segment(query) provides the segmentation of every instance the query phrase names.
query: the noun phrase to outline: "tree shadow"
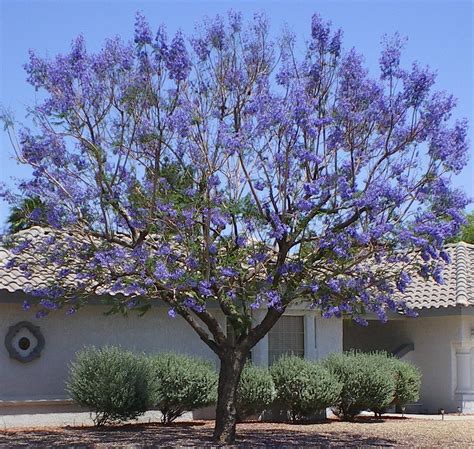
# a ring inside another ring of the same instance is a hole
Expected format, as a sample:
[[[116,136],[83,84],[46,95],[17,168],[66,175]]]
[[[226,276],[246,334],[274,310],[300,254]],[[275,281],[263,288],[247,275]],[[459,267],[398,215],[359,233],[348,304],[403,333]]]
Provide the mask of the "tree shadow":
[[[211,439],[213,422],[180,422],[167,426],[160,423],[140,424],[127,424],[118,426],[102,427],[66,427],[59,429],[46,429],[7,431],[0,433],[0,447],[18,447],[41,448],[47,447],[83,449],[94,448],[99,444],[106,447],[124,447],[131,446],[139,448],[190,446],[207,447],[215,446]],[[318,432],[319,426],[314,426],[306,430],[300,426],[294,429],[287,425],[280,429],[277,425],[268,424],[268,428],[253,428],[251,424],[238,427],[238,437],[235,447],[249,448],[254,447],[299,447],[303,446],[322,447],[351,447],[370,446],[385,447],[397,444],[395,440],[362,435],[354,432],[341,432],[326,434]],[[331,421],[327,420],[321,427],[321,432]]]

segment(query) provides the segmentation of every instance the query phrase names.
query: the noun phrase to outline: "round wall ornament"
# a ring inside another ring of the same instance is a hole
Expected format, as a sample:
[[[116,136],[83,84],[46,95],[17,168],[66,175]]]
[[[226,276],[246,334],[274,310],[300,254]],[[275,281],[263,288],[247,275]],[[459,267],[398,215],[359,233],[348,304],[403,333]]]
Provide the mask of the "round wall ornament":
[[[30,362],[40,356],[41,352],[44,347],[45,341],[39,327],[32,324],[26,321],[22,321],[10,327],[5,337],[5,346],[11,358],[12,358],[24,363]]]

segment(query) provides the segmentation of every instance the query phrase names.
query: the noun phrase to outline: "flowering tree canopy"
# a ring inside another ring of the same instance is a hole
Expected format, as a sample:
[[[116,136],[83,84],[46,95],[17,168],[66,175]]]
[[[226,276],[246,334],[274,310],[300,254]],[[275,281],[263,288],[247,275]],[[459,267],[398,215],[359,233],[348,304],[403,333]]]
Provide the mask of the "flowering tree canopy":
[[[101,51],[88,54],[83,36],[74,40],[70,53],[47,60],[32,52],[26,67],[29,82],[44,94],[44,100],[32,108],[35,129],[20,129],[16,150],[19,161],[33,167],[33,175],[18,186],[23,197],[41,198],[41,205],[30,213],[31,222],[54,229],[40,242],[12,236],[16,254],[27,250],[38,255],[37,264],[55,267],[56,276],[50,287],[31,292],[39,298],[41,315],[64,306],[72,313],[100,288],[121,294],[113,298],[113,310],[146,309],[158,299],[169,305],[169,316],[181,315],[219,356],[224,367],[232,365],[238,376],[246,353],[264,336],[289,305],[302,299],[328,317],[346,314],[363,323],[363,314],[369,310],[385,321],[387,311],[409,312],[397,292],[403,292],[414,274],[442,281],[443,241],[458,233],[467,199],[450,185],[449,176],[460,171],[467,162],[466,122],[449,120],[456,101],[446,93],[433,90],[436,74],[415,62],[408,70],[399,64],[404,40],[399,36],[385,37],[378,78],[370,77],[360,54],[341,48],[342,33],[314,14],[311,24],[311,35],[303,52],[297,52],[295,38],[289,31],[272,40],[265,16],[257,15],[245,26],[239,13],[229,12],[227,19],[206,20],[191,38],[179,32],[169,39],[162,25],[155,34],[141,14],[136,17],[134,42],[124,43],[119,38],[108,40]],[[226,315],[235,332],[228,336],[214,315],[216,310]],[[252,312],[256,308],[268,310],[262,323],[252,324]],[[224,441],[232,439],[235,426],[215,434]],[[5,189],[4,195],[13,205],[19,200],[15,194]],[[35,271],[34,258],[23,266],[26,273]],[[220,382],[218,409],[225,396]],[[19,264],[19,256],[8,263]]]

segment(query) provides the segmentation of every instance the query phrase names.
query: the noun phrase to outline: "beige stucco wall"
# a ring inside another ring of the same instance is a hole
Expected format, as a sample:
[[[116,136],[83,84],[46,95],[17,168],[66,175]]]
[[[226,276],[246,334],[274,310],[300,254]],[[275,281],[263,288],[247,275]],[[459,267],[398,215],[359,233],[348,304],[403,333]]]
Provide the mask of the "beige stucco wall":
[[[344,323],[344,350],[354,348],[368,351],[377,349],[391,351],[406,343],[414,343],[414,350],[406,355],[403,359],[411,361],[421,369],[423,376],[420,403],[420,409],[424,412],[437,412],[441,407],[448,411],[455,412],[458,406],[462,406],[461,399],[456,392],[459,373],[457,366],[457,348],[461,342],[471,341],[470,329],[474,329],[474,315],[459,315],[429,316],[389,321],[386,325],[376,321],[369,321],[368,328],[362,328],[349,322]],[[474,390],[474,350],[472,350],[472,371],[464,374],[469,378],[470,388]]]
[[[77,351],[86,346],[120,345],[124,348],[149,353],[168,351],[182,352],[210,359],[218,366],[218,359],[197,336],[187,323],[181,317],[171,318],[167,316],[167,307],[155,307],[141,317],[133,313],[126,317],[119,315],[104,316],[107,308],[99,305],[86,306],[75,315],[67,316],[61,311],[54,312],[46,318],[36,319],[33,311],[23,312],[21,305],[23,298],[19,297],[9,303],[0,303],[0,401],[18,401],[66,398],[65,383],[68,373],[68,365]],[[312,359],[321,358],[332,352],[342,351],[342,320],[333,319],[324,320],[314,312],[302,307],[289,311],[293,314],[305,315],[305,357]],[[24,320],[40,327],[45,339],[45,345],[40,358],[28,363],[23,363],[10,358],[3,341],[9,327]],[[255,363],[264,365],[268,357],[268,342],[266,337],[257,344],[252,353]],[[215,312],[223,325],[225,317],[216,310]],[[264,311],[258,311],[263,316]]]
[[[0,400],[12,400],[62,398],[66,397],[65,388],[69,362],[73,359],[75,353],[86,345],[119,345],[124,348],[151,353],[163,351],[177,351],[211,359],[217,364],[217,358],[207,346],[198,339],[192,329],[180,317],[172,318],[168,317],[166,308],[154,308],[141,317],[135,314],[125,317],[121,315],[104,316],[107,309],[101,306],[88,306],[72,316],[65,316],[63,312],[58,311],[45,318],[35,319],[34,312],[24,312],[19,304],[0,304],[0,332],[2,339],[0,346]],[[45,345],[40,358],[28,363],[23,363],[10,358],[2,341],[9,327],[24,319],[40,327],[45,339]]]
[[[334,318],[328,319],[324,319],[316,312],[316,338],[315,343],[317,351],[317,359],[323,359],[333,352],[342,352],[343,348],[343,320]]]

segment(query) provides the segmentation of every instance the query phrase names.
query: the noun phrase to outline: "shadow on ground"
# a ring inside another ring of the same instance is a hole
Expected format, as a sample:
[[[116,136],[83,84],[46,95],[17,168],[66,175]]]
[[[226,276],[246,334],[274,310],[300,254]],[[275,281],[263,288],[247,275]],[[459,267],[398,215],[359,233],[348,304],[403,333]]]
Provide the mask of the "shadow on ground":
[[[7,431],[0,434],[0,447],[15,448],[19,447],[40,448],[48,447],[89,448],[128,447],[139,448],[189,446],[209,447],[213,445],[211,438],[213,422],[194,422],[192,423],[177,423],[171,426],[164,426],[160,424],[141,424],[117,426],[107,428],[87,427],[66,427],[62,429],[55,429]],[[331,426],[329,421],[316,426],[298,426],[298,430],[291,430],[290,426],[268,425],[267,429],[262,427],[261,423],[252,430],[252,423],[239,425],[236,446],[241,447],[279,447],[304,446],[318,447],[357,446],[370,446],[385,447],[395,445],[396,441],[389,439],[370,437],[350,432],[341,432],[326,434],[323,429]]]

